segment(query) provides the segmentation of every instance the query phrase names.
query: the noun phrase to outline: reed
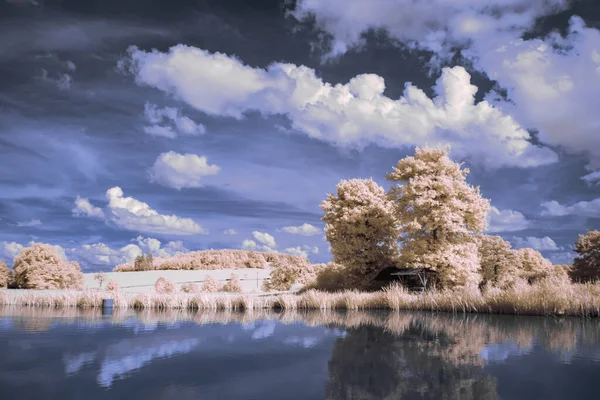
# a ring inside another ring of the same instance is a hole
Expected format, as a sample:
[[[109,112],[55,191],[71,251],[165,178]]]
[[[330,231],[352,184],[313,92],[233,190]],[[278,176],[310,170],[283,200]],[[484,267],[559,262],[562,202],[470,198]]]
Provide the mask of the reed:
[[[480,313],[526,315],[600,317],[600,284],[565,284],[548,279],[534,285],[519,285],[505,291],[489,290],[482,293],[478,290],[442,290],[415,294],[409,293],[400,286],[391,286],[379,292],[342,291],[331,293],[313,290],[309,290],[301,294],[284,293],[268,295],[214,293],[129,293],[97,290],[31,291],[0,289],[0,304],[33,307],[62,307],[101,308],[102,298],[112,298],[117,309],[155,309],[160,310],[179,309],[202,310],[353,310],[403,310],[460,313]]]

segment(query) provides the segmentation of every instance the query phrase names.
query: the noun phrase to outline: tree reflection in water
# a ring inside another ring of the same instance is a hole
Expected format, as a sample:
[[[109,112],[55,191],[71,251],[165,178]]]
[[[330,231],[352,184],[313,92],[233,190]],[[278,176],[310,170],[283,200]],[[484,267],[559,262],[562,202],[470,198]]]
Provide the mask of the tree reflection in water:
[[[329,377],[326,389],[326,398],[331,400],[412,399],[470,399],[485,400],[498,399],[495,378],[485,374],[479,353],[482,346],[474,353],[472,347],[463,345],[469,341],[469,337],[456,337],[446,331],[432,329],[426,322],[417,319],[410,322],[401,335],[380,327],[368,326],[348,329],[345,337],[336,340],[329,365]]]

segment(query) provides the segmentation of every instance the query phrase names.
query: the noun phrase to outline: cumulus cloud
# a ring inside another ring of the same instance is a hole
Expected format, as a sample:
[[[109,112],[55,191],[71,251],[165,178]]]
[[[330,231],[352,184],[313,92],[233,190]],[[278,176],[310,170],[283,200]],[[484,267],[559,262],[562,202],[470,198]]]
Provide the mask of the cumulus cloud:
[[[180,235],[205,234],[206,230],[193,220],[189,218],[183,218],[172,215],[161,214],[155,210],[151,208],[148,204],[131,197],[124,197],[124,193],[120,187],[114,187],[106,191],[106,196],[108,200],[108,205],[103,210],[90,204],[88,199],[77,197],[75,202],[75,206],[72,211],[74,215],[84,215],[99,218],[105,221],[113,224],[122,229],[138,232],[163,234]]]
[[[275,240],[273,236],[267,233],[263,233],[258,231],[253,231],[252,234],[255,239],[256,240],[261,243],[271,248],[273,248],[277,247]]]
[[[237,231],[234,229],[230,229],[232,228],[228,229],[227,229],[223,231],[223,234],[228,235],[237,235]]]
[[[112,266],[133,261],[138,256],[143,254],[142,250],[137,246],[133,244],[129,244],[118,249],[113,249],[103,243],[98,243],[94,244],[85,244],[77,248],[73,248],[67,249],[67,252],[72,259],[74,259],[84,266]]]
[[[145,238],[141,235],[136,238],[139,247],[146,253],[151,253],[155,256],[164,258],[173,256],[177,254],[190,252],[185,248],[182,241],[172,241],[168,242],[166,246],[161,247],[162,244],[160,240],[153,238]]]
[[[574,260],[578,255],[571,251],[567,251],[569,252],[562,252],[550,254],[548,258],[552,263],[553,264],[563,264],[572,265],[572,264]]]
[[[551,201],[542,203],[541,206],[546,209],[540,213],[544,216],[562,216],[571,215],[595,218],[600,218],[600,198],[597,198],[591,201],[581,201],[570,206],[566,206],[561,204],[556,201]]]
[[[307,223],[305,223],[300,226],[287,226],[282,228],[281,231],[288,233],[301,235],[305,236],[309,236],[316,235],[322,232],[319,228]]]
[[[364,42],[362,34],[371,29],[385,29],[391,37],[410,46],[432,51],[447,58],[453,54],[452,47],[458,46],[465,47],[483,42],[489,46],[512,38],[518,38],[535,23],[536,18],[567,7],[568,0],[496,0],[489,1],[471,0],[430,0],[424,3],[412,0],[376,0],[349,2],[345,0],[299,0],[290,14],[299,20],[314,18],[318,27],[329,33],[332,37],[328,57],[336,56],[344,53],[351,47],[360,47]]]
[[[17,255],[23,250],[24,246],[18,243],[14,242],[9,242],[3,241],[5,242],[0,242],[0,259],[8,260],[12,262]]]
[[[196,123],[188,117],[183,116],[179,109],[171,107],[160,108],[150,103],[146,103],[144,109],[144,115],[146,119],[150,124],[144,128],[145,133],[155,136],[160,136],[170,138],[176,138],[178,134],[187,135],[200,135],[205,133],[206,129],[204,125]]]
[[[480,52],[478,63],[502,88],[506,89],[509,101],[499,100],[490,100],[493,104],[514,117],[521,125],[538,131],[538,139],[547,145],[558,146],[569,153],[587,155],[589,162],[588,169],[593,172],[600,171],[600,136],[598,132],[600,121],[598,116],[597,97],[600,90],[600,30],[586,27],[580,17],[572,17],[568,35],[564,38],[556,32],[544,39],[517,40],[487,52]],[[589,174],[588,179],[598,179],[598,174]]]
[[[490,210],[489,219],[489,227],[488,232],[506,232],[519,231],[529,228],[530,223],[522,213],[512,210],[500,210],[496,207],[492,206]]]
[[[420,89],[407,82],[402,98],[395,100],[384,96],[385,83],[383,78],[374,74],[358,75],[345,84],[332,85],[321,80],[311,68],[292,64],[272,63],[267,69],[251,68],[233,57],[183,45],[176,45],[167,53],[143,51],[135,47],[130,47],[126,64],[138,84],[150,86],[171,94],[195,108],[209,114],[242,118],[245,112],[256,110],[265,115],[287,114],[294,129],[313,137],[342,146],[362,147],[370,142],[386,147],[418,146],[451,144],[453,157],[464,159],[493,168],[505,166],[539,166],[557,161],[557,155],[549,149],[531,145],[529,133],[510,116],[506,115],[486,101],[475,104],[474,95],[478,88],[470,83],[470,76],[463,67],[445,68],[435,87],[437,96],[431,99]]]
[[[586,175],[582,177],[583,180],[589,185],[590,185],[594,182],[596,182],[597,185],[600,184],[600,171],[598,171]]]
[[[158,157],[150,171],[150,180],[165,186],[177,189],[202,187],[204,177],[215,175],[219,173],[221,169],[218,165],[209,165],[206,157],[201,157],[195,154],[181,154],[171,151],[169,151],[158,156]]]
[[[31,219],[30,221],[24,222],[17,222],[17,227],[34,227],[39,226],[41,225],[41,221],[38,219]]]
[[[538,251],[548,251],[561,250],[554,241],[550,237],[546,236],[542,238],[533,237],[529,237],[523,238],[514,236],[511,240],[515,248],[531,248]]]
[[[318,254],[319,250],[317,246],[311,247],[307,245],[303,245],[302,247],[298,246],[294,247],[286,248],[281,252],[292,255],[301,256],[305,258],[308,258],[309,253],[316,254]]]

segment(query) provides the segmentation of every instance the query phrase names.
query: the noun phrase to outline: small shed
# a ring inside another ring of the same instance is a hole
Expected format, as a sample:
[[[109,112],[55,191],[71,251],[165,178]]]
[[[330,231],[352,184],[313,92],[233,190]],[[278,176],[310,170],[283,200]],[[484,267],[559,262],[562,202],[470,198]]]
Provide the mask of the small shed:
[[[388,267],[379,272],[379,273],[373,280],[380,283],[397,281],[412,291],[423,291],[427,289],[435,279],[437,273],[431,269],[423,268],[404,268]]]

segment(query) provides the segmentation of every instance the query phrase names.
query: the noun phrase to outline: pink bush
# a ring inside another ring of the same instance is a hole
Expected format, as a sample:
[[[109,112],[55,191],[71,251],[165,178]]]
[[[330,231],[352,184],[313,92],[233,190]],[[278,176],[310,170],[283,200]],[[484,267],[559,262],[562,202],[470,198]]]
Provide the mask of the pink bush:
[[[286,291],[291,289],[292,285],[297,284],[303,286],[315,282],[318,266],[311,263],[306,259],[302,259],[284,260],[275,261],[271,264],[272,268],[269,281],[265,280],[263,284],[263,290],[268,291],[274,290],[279,291]]]
[[[200,292],[200,288],[197,284],[191,283],[185,283],[181,285],[180,291],[186,293],[196,293]]]
[[[1,260],[0,261],[0,288],[4,287],[4,288],[8,286],[9,279],[10,275],[10,270],[6,264]]]
[[[55,248],[51,245],[38,243],[21,251],[15,260],[14,267],[15,278],[17,286],[21,288],[32,289],[72,289],[83,290],[83,275],[78,263],[66,261],[60,258]]]
[[[218,292],[221,288],[219,284],[216,279],[212,276],[208,274],[205,279],[201,288],[201,291],[206,292]]]
[[[120,287],[116,280],[113,279],[108,282],[105,289],[108,291],[117,292],[120,290]]]
[[[163,277],[159,277],[156,282],[155,285],[155,291],[158,293],[174,293],[175,291],[175,287],[173,283],[169,280]]]
[[[223,286],[221,290],[224,292],[242,292],[241,281],[237,274],[233,273],[232,273],[230,277],[230,280]]]

